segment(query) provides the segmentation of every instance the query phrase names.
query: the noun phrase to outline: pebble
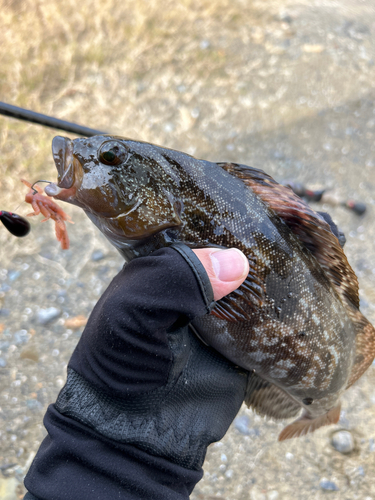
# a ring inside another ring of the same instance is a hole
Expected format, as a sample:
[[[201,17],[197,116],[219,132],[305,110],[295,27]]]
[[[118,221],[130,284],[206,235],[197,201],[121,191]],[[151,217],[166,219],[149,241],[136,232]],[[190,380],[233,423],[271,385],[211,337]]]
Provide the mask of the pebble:
[[[6,366],[7,364],[7,362],[4,358],[0,357],[0,366],[1,368]]]
[[[20,353],[20,358],[23,359],[28,359],[38,363],[39,360],[39,354],[35,346],[32,346],[30,347],[27,346],[23,348]]]
[[[43,405],[38,401],[35,399],[30,399],[26,400],[26,402],[27,407],[31,410],[39,410],[43,409]]]
[[[23,330],[20,330],[14,333],[13,338],[14,343],[15,345],[19,345],[27,343],[30,337],[30,335],[27,330]]]
[[[61,314],[61,310],[57,308],[53,307],[51,307],[46,309],[42,309],[38,311],[37,316],[38,323],[44,325],[57,318]]]
[[[365,472],[363,466],[359,466],[357,469],[357,473],[361,476],[365,476]]]
[[[250,419],[247,415],[243,415],[238,417],[237,417],[234,422],[234,426],[241,434],[248,435],[250,434],[249,423],[250,425]]]
[[[208,49],[210,46],[210,41],[205,39],[200,42],[200,48],[203,50]]]
[[[105,256],[105,254],[100,250],[94,250],[92,254],[91,255],[91,260],[95,262],[98,261],[102,260]]]
[[[322,490],[327,491],[339,491],[339,489],[337,485],[332,481],[330,481],[326,479],[322,479],[319,485]]]
[[[0,350],[5,351],[9,348],[10,344],[10,342],[6,340],[2,341],[0,341]]]
[[[11,271],[8,273],[8,277],[9,281],[13,282],[14,281],[20,276],[20,272],[18,271]]]
[[[352,434],[348,431],[339,431],[334,433],[331,439],[331,443],[334,448],[338,451],[343,454],[347,454],[353,451],[355,446],[355,442]]]
[[[279,497],[279,492],[277,490],[273,490],[267,493],[267,500],[277,500]]]

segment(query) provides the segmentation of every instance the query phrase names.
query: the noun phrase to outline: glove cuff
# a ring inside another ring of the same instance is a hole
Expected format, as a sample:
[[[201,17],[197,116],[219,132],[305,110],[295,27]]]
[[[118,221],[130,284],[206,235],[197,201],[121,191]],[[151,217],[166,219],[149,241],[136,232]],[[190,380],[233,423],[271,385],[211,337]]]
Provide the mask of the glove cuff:
[[[208,277],[205,269],[201,262],[194,252],[186,245],[182,243],[175,243],[170,246],[182,255],[191,268],[195,275],[201,291],[204,300],[206,305],[206,312],[209,314],[215,305],[214,294],[211,283]]]

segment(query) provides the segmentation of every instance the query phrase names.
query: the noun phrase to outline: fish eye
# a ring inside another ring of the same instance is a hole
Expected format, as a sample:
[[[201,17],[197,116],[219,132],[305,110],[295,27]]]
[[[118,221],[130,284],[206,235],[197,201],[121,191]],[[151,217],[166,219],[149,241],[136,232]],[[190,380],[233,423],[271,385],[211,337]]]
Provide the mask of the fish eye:
[[[119,142],[115,141],[108,141],[103,144],[100,148],[98,154],[98,158],[101,163],[112,166],[118,165],[126,160],[128,154],[127,150],[124,145]]]

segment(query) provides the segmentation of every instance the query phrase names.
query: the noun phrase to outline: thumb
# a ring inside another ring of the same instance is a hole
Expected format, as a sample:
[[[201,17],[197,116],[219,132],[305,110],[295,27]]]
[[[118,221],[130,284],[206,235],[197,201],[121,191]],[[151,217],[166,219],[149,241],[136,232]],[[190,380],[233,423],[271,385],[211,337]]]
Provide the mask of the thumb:
[[[239,250],[234,248],[222,250],[211,248],[193,250],[196,255],[199,259],[206,270],[212,286],[214,294],[214,299],[218,300],[236,289],[240,286],[247,276],[249,271],[249,265],[248,260],[244,254]]]

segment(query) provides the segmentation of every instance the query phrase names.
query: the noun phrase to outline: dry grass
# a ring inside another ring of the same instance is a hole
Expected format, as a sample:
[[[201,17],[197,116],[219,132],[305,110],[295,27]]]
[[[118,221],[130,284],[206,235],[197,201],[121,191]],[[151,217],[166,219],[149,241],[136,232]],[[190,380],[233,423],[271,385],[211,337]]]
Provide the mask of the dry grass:
[[[221,0],[146,1],[88,0],[78,3],[72,0],[62,2],[47,0],[0,1],[1,62],[0,69],[0,99],[13,104],[96,128],[151,141],[160,139],[157,130],[167,120],[176,98],[168,89],[173,86],[198,87],[208,84],[206,76],[218,77],[228,64],[228,54],[217,46],[213,48],[200,45],[205,38],[213,34],[219,39],[226,31],[240,29],[244,15],[250,24],[260,13],[248,2]],[[0,185],[3,209],[15,210],[14,199],[19,199],[23,190],[19,183],[19,178],[53,177],[55,173],[50,154],[50,142],[56,131],[6,118],[0,117]],[[182,129],[192,121],[191,115],[182,108]],[[186,95],[187,106],[190,98]]]

